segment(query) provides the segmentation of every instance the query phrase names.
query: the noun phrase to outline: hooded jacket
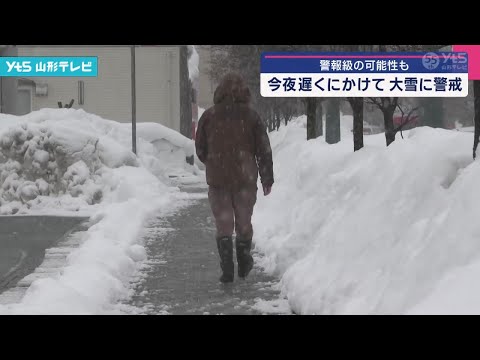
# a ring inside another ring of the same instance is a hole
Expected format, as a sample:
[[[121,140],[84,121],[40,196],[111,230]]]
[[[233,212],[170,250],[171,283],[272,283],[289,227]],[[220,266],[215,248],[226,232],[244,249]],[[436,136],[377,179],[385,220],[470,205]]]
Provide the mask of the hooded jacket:
[[[250,100],[250,92],[242,77],[236,74],[228,74],[222,80],[214,92],[214,105],[203,113],[198,124],[195,143],[197,156],[206,165],[206,176],[208,185],[215,187],[222,187],[232,189],[238,189],[244,187],[256,187],[259,173],[262,185],[270,186],[274,183],[272,155],[271,147],[265,125],[256,111],[249,106]]]

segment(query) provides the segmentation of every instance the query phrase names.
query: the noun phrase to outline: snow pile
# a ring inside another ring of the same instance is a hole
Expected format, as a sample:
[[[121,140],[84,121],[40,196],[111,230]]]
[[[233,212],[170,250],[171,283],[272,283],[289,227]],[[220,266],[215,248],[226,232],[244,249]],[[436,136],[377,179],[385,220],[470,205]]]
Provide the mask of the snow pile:
[[[60,195],[60,206],[68,204],[68,209],[72,210],[71,205],[75,204],[78,211],[82,205],[90,205],[100,202],[104,191],[112,190],[103,187],[103,176],[106,164],[101,160],[105,155],[98,146],[99,139],[81,131],[71,133],[67,128],[59,127],[52,129],[41,124],[31,123],[23,123],[2,132],[0,139],[0,180],[2,184],[0,190],[0,214],[4,215],[19,212],[25,212],[31,208],[37,209],[43,205],[45,200],[54,195]],[[124,159],[125,164],[137,165],[133,153]],[[107,158],[105,163],[112,163],[111,158]]]
[[[157,123],[149,122],[137,123],[137,136],[142,139],[152,143],[156,145],[157,143],[168,144],[170,152],[174,148],[173,152],[180,148],[185,152],[184,155],[188,156],[193,155],[194,149],[194,144],[191,139],[189,139],[174,130]],[[156,146],[157,148],[166,148],[164,147]]]
[[[477,185],[480,174],[480,164],[471,160],[472,135],[456,131],[427,128],[418,128],[405,133],[404,141],[397,135],[397,141],[386,149],[384,134],[365,136],[366,147],[354,154],[352,136],[334,145],[327,145],[322,138],[306,142],[304,117],[271,134],[276,182],[269,197],[259,196],[254,218],[256,248],[267,254],[261,264],[266,270],[282,276],[282,287],[294,312],[308,314],[379,314],[480,312],[480,293],[473,280],[480,275],[480,223],[475,219],[480,210],[480,190]]]
[[[205,177],[204,171],[200,170],[198,161],[194,165],[190,165],[186,162],[186,158],[195,155],[195,148],[194,141],[171,129],[157,123],[147,122],[137,124],[137,138],[147,141],[137,153],[139,153],[144,165],[153,173],[158,176],[165,176],[169,178],[175,178],[176,183],[187,184],[202,182]]]
[[[0,306],[0,313],[15,314],[85,314],[118,313],[119,309],[114,305],[118,300],[129,296],[128,281],[136,269],[136,263],[146,257],[140,234],[145,220],[154,213],[159,216],[183,205],[186,199],[161,171],[166,169],[155,145],[139,137],[137,143],[138,157],[131,152],[131,134],[123,124],[107,120],[80,110],[68,109],[45,109],[20,117],[0,115],[0,157],[1,182],[0,197],[2,214],[39,213],[52,213],[88,215],[92,225],[85,233],[81,246],[72,250],[67,259],[66,267],[57,276],[35,280],[20,303]],[[183,167],[184,160],[176,167],[187,172]],[[159,132],[160,127],[151,125]]]
[[[28,212],[34,210],[51,209],[81,211],[91,205],[98,204],[104,196],[115,188],[116,183],[111,181],[113,169],[123,166],[144,167],[167,183],[170,172],[178,172],[179,168],[191,175],[200,174],[197,169],[186,164],[185,157],[192,153],[193,142],[179,134],[159,124],[151,123],[139,124],[139,138],[137,142],[138,159],[131,151],[131,131],[128,125],[106,120],[81,110],[65,109],[54,110],[47,109],[24,116],[12,121],[15,117],[2,114],[2,125],[0,129],[0,214],[4,215]]]

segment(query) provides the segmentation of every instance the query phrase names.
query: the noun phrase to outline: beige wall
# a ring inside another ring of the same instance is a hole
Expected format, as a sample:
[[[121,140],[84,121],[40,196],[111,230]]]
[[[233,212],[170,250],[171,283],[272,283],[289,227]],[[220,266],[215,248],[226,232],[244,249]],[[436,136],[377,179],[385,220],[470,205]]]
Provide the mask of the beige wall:
[[[42,108],[58,108],[57,102],[69,103],[71,99],[75,100],[73,107],[86,109],[85,111],[93,113],[105,118],[122,122],[131,122],[131,86],[130,49],[126,47],[81,47],[77,46],[67,47],[45,47],[18,47],[18,56],[98,56],[98,77],[31,77],[35,82],[48,84],[48,96],[32,96],[32,110],[38,110]],[[78,80],[84,81],[84,105],[78,105]]]
[[[138,47],[136,53],[136,74],[137,122],[158,122],[180,132],[180,70],[179,61],[180,51],[178,47]]]
[[[35,77],[29,78],[38,83],[48,83],[48,96],[32,96],[32,110],[38,110],[42,108],[58,108],[57,102],[69,103],[71,99],[75,100],[73,108],[81,108],[105,118],[122,122],[130,122],[132,117],[131,96],[131,51],[129,47],[111,47],[55,46],[49,47],[40,46],[36,47],[18,47],[18,56],[98,56],[98,77]],[[138,122],[158,122],[180,132],[180,70],[179,61],[180,51],[178,46],[136,47],[136,113]],[[84,81],[84,105],[78,105],[78,80]]]

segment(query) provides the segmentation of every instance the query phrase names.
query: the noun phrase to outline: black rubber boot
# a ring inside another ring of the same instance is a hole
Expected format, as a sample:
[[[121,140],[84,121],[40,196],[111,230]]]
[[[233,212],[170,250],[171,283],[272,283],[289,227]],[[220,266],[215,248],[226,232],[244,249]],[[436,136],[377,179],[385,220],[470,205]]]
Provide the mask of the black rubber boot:
[[[241,237],[236,237],[236,252],[238,267],[238,275],[240,278],[244,278],[248,276],[253,267],[254,262],[253,258],[250,253],[252,243],[252,239],[245,239]]]
[[[233,244],[232,237],[222,237],[217,239],[217,245],[220,258],[220,265],[223,273],[221,277],[219,278],[222,283],[234,282],[234,273],[233,250]]]

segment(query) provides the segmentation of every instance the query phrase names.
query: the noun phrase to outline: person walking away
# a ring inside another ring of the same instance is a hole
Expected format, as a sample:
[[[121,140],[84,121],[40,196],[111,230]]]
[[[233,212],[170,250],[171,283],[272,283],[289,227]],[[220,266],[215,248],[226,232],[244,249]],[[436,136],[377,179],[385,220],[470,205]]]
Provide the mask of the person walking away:
[[[253,230],[251,219],[257,198],[257,183],[259,174],[265,197],[270,193],[274,182],[272,154],[270,143],[265,125],[258,114],[250,105],[251,96],[250,91],[243,78],[239,74],[231,73],[224,76],[214,93],[214,105],[205,111],[199,119],[195,143],[196,153],[200,161],[205,164],[209,203],[216,223],[216,239],[222,273],[220,279],[221,283],[234,282],[233,241],[234,229],[236,234],[235,244],[239,278],[246,278],[253,267],[254,262],[251,253]]]

